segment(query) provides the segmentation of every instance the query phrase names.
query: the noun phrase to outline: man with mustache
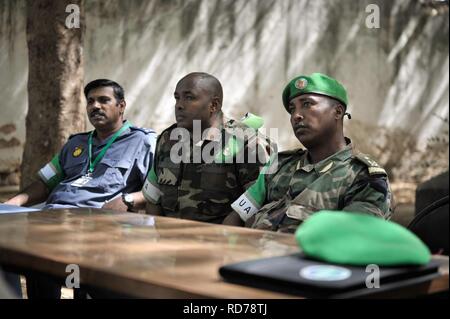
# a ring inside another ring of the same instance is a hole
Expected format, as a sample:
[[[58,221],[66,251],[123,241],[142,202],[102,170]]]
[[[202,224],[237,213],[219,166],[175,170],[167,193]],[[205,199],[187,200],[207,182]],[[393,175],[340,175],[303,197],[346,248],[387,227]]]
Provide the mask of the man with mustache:
[[[105,79],[99,79],[86,84],[84,91],[87,101],[86,108],[90,123],[95,127],[94,131],[72,135],[59,153],[46,165],[38,172],[39,178],[20,193],[6,202],[8,204],[22,206],[30,206],[45,201],[44,209],[74,208],[83,207],[116,209],[124,211],[145,208],[145,200],[142,194],[141,190],[149,169],[152,164],[156,135],[154,131],[135,127],[128,121],[123,119],[126,106],[123,88],[116,82]],[[60,285],[37,276],[32,278],[27,278],[28,297],[51,298],[60,298]]]
[[[226,219],[232,211],[230,204],[256,179],[268,156],[268,146],[267,139],[257,134],[257,128],[245,119],[238,121],[225,119],[222,110],[223,91],[220,82],[210,74],[202,73],[191,73],[182,78],[178,83],[174,93],[176,123],[163,131],[158,138],[155,155],[155,163],[149,174],[143,190],[147,203],[147,213],[212,223],[241,224],[240,219]],[[183,161],[174,158],[176,148],[180,143],[177,134],[187,132],[186,144],[191,151]],[[255,147],[249,147],[250,143],[242,143],[242,148],[236,147],[241,142],[234,140],[236,129],[250,130],[248,141],[253,139]],[[209,148],[217,147],[218,161],[210,161],[205,158],[210,156]],[[253,162],[248,155],[253,152],[258,153]],[[245,158],[240,162],[235,159],[245,153]],[[199,151],[201,158],[195,159],[195,150]],[[196,139],[196,131],[202,136]]]
[[[247,227],[285,232],[294,232],[299,225],[312,214],[321,210],[337,210],[366,213],[388,219],[391,214],[391,194],[387,175],[384,169],[367,156],[356,151],[349,138],[345,137],[343,131],[343,120],[346,115],[351,116],[346,111],[348,103],[346,90],[337,80],[319,73],[315,73],[309,76],[304,75],[294,78],[283,91],[282,99],[285,108],[291,116],[291,122],[296,138],[307,148],[279,153],[278,164],[274,174],[261,174],[253,185],[233,203],[232,207],[245,223]]]
[[[45,166],[39,172],[39,179],[33,183],[19,194],[8,200],[6,204],[22,206],[29,206],[45,201],[44,209],[91,207],[99,208],[103,206],[120,210],[134,210],[145,207],[145,200],[140,192],[151,164],[156,136],[154,131],[135,127],[128,121],[123,119],[126,106],[123,88],[116,82],[104,79],[100,79],[88,83],[84,90],[87,101],[86,108],[90,123],[95,127],[94,131],[72,135],[59,153]],[[127,194],[131,195],[126,201]]]

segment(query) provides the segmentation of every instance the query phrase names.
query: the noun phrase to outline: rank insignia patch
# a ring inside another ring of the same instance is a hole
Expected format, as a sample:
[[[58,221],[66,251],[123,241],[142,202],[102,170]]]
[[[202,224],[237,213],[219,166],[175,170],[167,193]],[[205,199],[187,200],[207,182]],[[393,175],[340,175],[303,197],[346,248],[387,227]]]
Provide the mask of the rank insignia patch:
[[[79,157],[82,154],[84,150],[81,146],[77,146],[74,150],[72,154],[74,158],[75,157]]]

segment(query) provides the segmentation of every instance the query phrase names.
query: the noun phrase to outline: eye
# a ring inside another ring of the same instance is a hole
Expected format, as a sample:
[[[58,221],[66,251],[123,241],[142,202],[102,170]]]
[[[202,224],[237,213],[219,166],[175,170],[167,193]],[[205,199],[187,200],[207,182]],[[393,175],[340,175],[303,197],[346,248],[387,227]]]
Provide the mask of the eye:
[[[190,101],[194,100],[194,97],[189,95],[187,97],[186,95],[186,100]]]
[[[295,106],[293,104],[289,104],[288,109],[288,111],[291,115],[295,110]]]
[[[99,101],[101,104],[105,104],[110,101],[110,99],[106,97],[101,97],[100,96]]]
[[[311,106],[312,104],[312,103],[308,101],[304,101],[302,104],[302,106],[307,108]]]

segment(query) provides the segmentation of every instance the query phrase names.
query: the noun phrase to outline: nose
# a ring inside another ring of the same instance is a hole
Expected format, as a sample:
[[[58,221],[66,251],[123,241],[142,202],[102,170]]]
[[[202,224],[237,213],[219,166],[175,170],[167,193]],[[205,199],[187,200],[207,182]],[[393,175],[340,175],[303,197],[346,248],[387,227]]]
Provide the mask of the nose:
[[[292,119],[295,123],[300,122],[304,119],[304,117],[300,110],[298,109],[300,108],[296,108],[293,112],[291,116],[292,118]]]
[[[100,108],[100,104],[101,105],[97,100],[93,102],[93,107],[97,109]]]
[[[100,109],[100,103],[97,101],[95,100],[91,102],[88,105],[88,109],[91,111]]]
[[[177,99],[175,104],[175,108],[178,110],[180,110],[184,109],[184,108],[180,100],[181,99]]]

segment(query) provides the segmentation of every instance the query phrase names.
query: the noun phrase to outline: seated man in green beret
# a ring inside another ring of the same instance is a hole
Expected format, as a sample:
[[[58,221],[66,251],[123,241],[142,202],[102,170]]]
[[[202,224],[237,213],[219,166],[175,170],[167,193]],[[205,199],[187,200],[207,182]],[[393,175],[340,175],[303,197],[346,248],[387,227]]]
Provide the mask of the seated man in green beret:
[[[346,115],[351,116],[346,111],[348,102],[346,89],[334,79],[319,73],[315,73],[309,76],[298,76],[285,87],[282,98],[284,106],[291,116],[291,122],[296,138],[307,148],[278,153],[278,167],[271,167],[271,174],[261,173],[256,182],[232,204],[234,210],[248,227],[285,232],[294,232],[300,223],[316,212],[324,209],[366,213],[388,219],[391,214],[391,195],[388,178],[384,169],[367,156],[356,151],[351,142],[343,133],[343,120]]]

